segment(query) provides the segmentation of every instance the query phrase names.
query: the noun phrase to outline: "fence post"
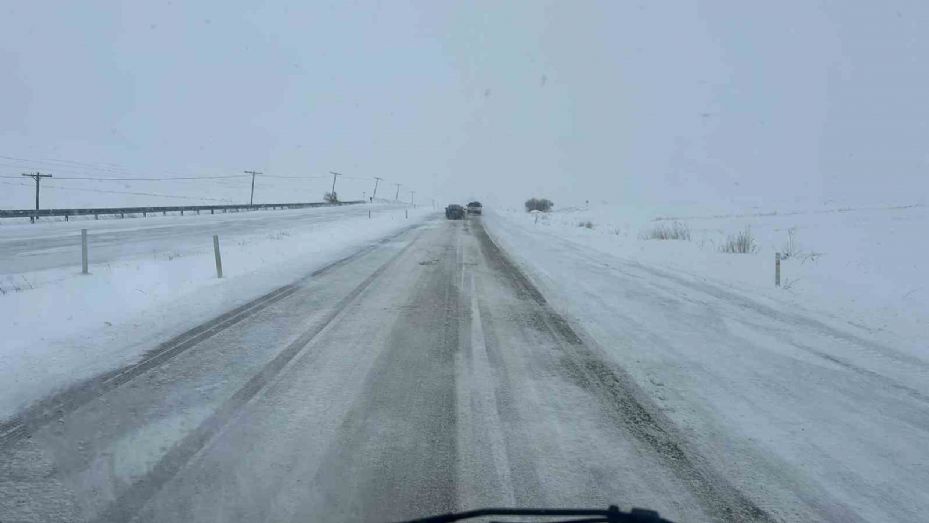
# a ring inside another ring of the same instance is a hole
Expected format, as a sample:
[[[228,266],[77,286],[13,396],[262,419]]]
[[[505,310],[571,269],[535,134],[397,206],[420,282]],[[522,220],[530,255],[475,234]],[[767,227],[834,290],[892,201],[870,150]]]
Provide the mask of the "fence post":
[[[213,242],[215,259],[217,278],[222,278],[222,267],[220,250],[219,241],[218,235],[213,235]]]
[[[82,274],[89,274],[88,269],[88,250],[87,233],[87,229],[81,229],[82,255]]]
[[[775,260],[775,284],[778,288],[780,286],[781,274],[781,253],[776,251]]]

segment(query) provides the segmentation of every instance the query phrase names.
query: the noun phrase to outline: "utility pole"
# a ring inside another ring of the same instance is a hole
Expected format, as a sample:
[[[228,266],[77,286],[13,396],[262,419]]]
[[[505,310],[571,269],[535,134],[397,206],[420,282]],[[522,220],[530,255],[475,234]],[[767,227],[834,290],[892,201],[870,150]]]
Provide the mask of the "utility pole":
[[[336,172],[330,171],[330,172],[333,176],[333,180],[331,193],[332,193],[334,200],[336,194],[335,189],[337,176],[339,176],[342,174]]]
[[[40,199],[39,200],[40,192],[40,182],[41,178],[49,178],[53,176],[50,174],[42,174],[38,172],[32,174],[26,173],[22,173],[22,176],[30,177],[34,179],[36,184],[35,203],[35,208],[36,212],[31,218],[31,223],[35,223],[38,216],[39,205]]]
[[[415,195],[415,191],[411,191],[411,205],[413,205],[415,209],[415,200],[414,199]]]
[[[399,200],[399,194],[400,184],[398,183],[394,185],[396,185],[397,189],[395,197],[395,201],[398,200]]]
[[[372,202],[375,197],[376,199],[376,193],[378,185],[378,182],[383,179],[379,177],[375,177],[376,182],[375,183],[374,189],[372,197]]]
[[[250,206],[254,205],[253,204],[253,201],[255,181],[255,176],[259,174],[263,174],[261,172],[249,171],[243,171],[247,174],[249,174],[252,176],[251,185]]]

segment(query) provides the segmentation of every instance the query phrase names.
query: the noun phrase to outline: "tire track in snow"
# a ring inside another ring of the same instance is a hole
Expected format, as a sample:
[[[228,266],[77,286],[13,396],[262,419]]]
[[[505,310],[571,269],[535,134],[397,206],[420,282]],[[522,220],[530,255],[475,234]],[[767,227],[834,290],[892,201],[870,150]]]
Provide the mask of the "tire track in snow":
[[[480,308],[473,272],[463,270],[461,288],[467,291],[464,307],[468,307],[470,314],[463,351],[456,362],[460,375],[469,377],[458,381],[459,451],[459,483],[458,502],[460,510],[468,510],[480,506],[514,506],[516,502],[509,460],[495,388],[493,373],[485,340]],[[493,477],[493,485],[475,485],[473,479],[482,475]],[[478,450],[487,446],[490,464],[485,461]]]

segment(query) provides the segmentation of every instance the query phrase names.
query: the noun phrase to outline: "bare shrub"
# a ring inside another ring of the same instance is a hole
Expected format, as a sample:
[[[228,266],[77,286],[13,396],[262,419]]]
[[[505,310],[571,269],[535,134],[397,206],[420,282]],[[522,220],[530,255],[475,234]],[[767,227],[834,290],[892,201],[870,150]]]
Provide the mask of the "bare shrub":
[[[651,229],[643,232],[640,236],[643,239],[670,240],[691,240],[691,233],[689,228],[686,224],[679,222],[674,222],[670,225],[663,223],[659,223]]]
[[[582,221],[578,223],[578,227],[589,229],[593,229],[594,225],[591,221],[587,220],[588,221]]]
[[[535,210],[543,212],[549,212],[554,205],[552,201],[544,198],[531,198],[525,202],[525,207],[527,212]]]
[[[324,201],[328,203],[337,203],[339,202],[338,197],[336,192],[326,192],[324,196]]]
[[[786,242],[783,246],[781,251],[783,259],[794,257],[800,254],[800,249],[797,240],[796,227],[790,227],[787,231],[787,237]]]
[[[737,253],[741,254],[750,253],[754,253],[757,249],[756,243],[750,228],[746,227],[747,228],[734,235],[729,235],[724,243],[720,247],[720,251],[724,253]]]

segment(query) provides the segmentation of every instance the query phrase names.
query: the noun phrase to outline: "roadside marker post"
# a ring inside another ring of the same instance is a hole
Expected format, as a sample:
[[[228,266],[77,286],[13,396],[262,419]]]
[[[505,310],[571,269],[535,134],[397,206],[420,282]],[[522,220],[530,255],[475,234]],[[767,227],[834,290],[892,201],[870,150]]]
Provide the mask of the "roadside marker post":
[[[220,250],[219,240],[218,235],[213,235],[213,241],[217,278],[223,278],[221,257]]]
[[[87,233],[87,229],[81,229],[82,255],[82,274],[89,274],[88,269],[88,250]]]
[[[775,285],[780,288],[781,272],[781,253],[776,251],[775,258]]]

